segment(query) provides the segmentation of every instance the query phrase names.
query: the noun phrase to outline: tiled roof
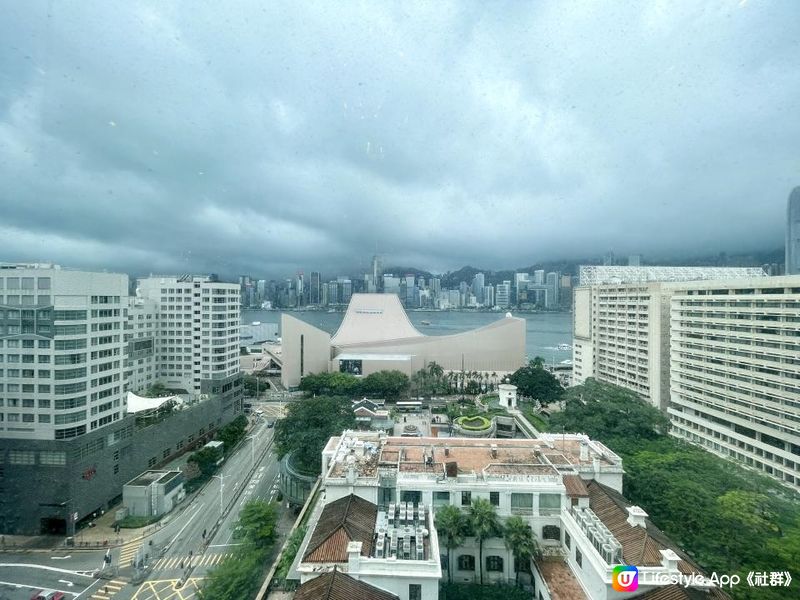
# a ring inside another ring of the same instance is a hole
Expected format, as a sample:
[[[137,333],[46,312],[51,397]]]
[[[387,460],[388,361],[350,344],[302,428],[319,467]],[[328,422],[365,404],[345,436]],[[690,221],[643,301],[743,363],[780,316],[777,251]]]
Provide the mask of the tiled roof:
[[[310,580],[300,586],[294,596],[294,600],[399,600],[397,596],[361,581],[357,580],[335,568],[334,570]]]
[[[636,600],[729,600],[730,596],[718,588],[712,588],[708,591],[691,588],[687,588],[681,585],[675,584],[655,589],[638,596]]]
[[[575,576],[567,565],[563,560],[551,559],[537,562],[537,567],[549,589],[552,600],[583,600],[587,598],[583,590]]]
[[[308,562],[347,562],[347,546],[349,541],[362,541],[362,555],[367,556],[371,554],[374,530],[377,514],[377,506],[358,496],[351,494],[328,504],[324,507],[310,540],[303,561]]]
[[[593,480],[585,483],[589,493],[591,509],[612,533],[622,546],[623,558],[626,564],[638,566],[660,566],[663,560],[659,550],[670,549],[679,555],[678,569],[683,573],[702,573],[702,569],[689,557],[665,534],[647,519],[645,519],[646,527],[633,526],[627,522],[628,514],[627,507],[632,505],[619,492]]]
[[[571,497],[590,497],[585,483],[579,475],[563,475],[563,482],[565,486],[567,495]]]

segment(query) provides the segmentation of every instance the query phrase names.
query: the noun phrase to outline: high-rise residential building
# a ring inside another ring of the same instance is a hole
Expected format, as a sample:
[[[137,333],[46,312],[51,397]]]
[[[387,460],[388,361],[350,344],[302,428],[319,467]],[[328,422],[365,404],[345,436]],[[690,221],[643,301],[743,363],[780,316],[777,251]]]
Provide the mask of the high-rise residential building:
[[[124,340],[127,344],[125,351],[125,372],[126,390],[136,393],[141,393],[158,380],[158,365],[156,347],[159,332],[157,303],[151,300],[137,296],[128,298],[128,315],[125,327]]]
[[[800,187],[796,187],[790,194],[787,205],[787,223],[785,249],[785,272],[787,275],[796,274],[800,274]]]
[[[463,306],[461,299],[461,293],[457,290],[448,290],[448,300],[450,308],[459,308]]]
[[[487,307],[495,307],[495,290],[493,286],[489,285],[483,287],[483,305]]]
[[[345,277],[338,277],[337,280],[339,291],[338,295],[340,303],[344,304],[348,304],[353,293],[352,286],[352,282],[349,278]]]
[[[330,281],[327,285],[328,293],[328,304],[331,305],[340,304],[339,287],[338,282],[334,281]]]
[[[321,274],[318,272],[311,272],[309,284],[309,304],[319,305],[321,301],[321,295],[320,291],[322,282],[321,281]]]
[[[534,270],[534,276],[533,281],[535,285],[545,285],[545,270]]]
[[[383,270],[384,266],[382,257],[378,255],[374,255],[372,261],[372,279],[376,286],[378,292],[384,291],[383,286]]]
[[[94,513],[109,509],[120,495],[123,484],[146,469],[175,456],[195,440],[208,439],[217,427],[233,419],[242,409],[238,362],[240,285],[227,283],[222,303],[225,309],[220,333],[211,324],[211,304],[202,301],[220,283],[208,287],[189,277],[190,294],[177,293],[177,279],[165,280],[166,302],[148,296],[141,287],[131,299],[127,275],[70,270],[51,265],[0,264],[0,455],[0,532],[26,534],[53,533],[70,535]],[[156,379],[174,390],[186,391],[187,408],[155,421],[138,419],[128,404],[128,394],[150,386]],[[175,387],[162,374],[162,359],[183,365],[185,355],[190,356],[188,377]],[[186,320],[192,324],[191,333],[181,340]],[[31,490],[35,490],[36,502],[30,502]],[[186,311],[188,320],[176,314]],[[229,318],[228,305],[236,314]]]
[[[437,277],[433,277],[430,281],[430,289],[434,299],[438,297],[441,292],[441,279]]]
[[[472,291],[476,298],[476,301],[480,304],[484,304],[483,291],[485,284],[485,278],[483,273],[476,273],[473,279],[472,286]]]
[[[683,279],[710,280],[721,276],[727,279],[741,279],[765,275],[760,269],[740,268],[666,267],[589,267],[595,269],[622,270],[632,275],[635,283],[608,283],[578,287],[574,294],[573,319],[573,383],[579,384],[591,377],[631,389],[659,408],[665,409],[669,398],[669,297],[671,289],[665,281],[648,281],[648,274]],[[584,280],[591,280],[584,267],[579,267]],[[602,273],[595,273],[602,281],[606,280]],[[640,270],[647,271],[640,278]]]
[[[400,294],[400,278],[395,276],[391,274],[384,274],[382,279],[383,283],[382,291],[385,293],[389,293]]]
[[[702,446],[712,452],[763,472],[800,491],[800,338],[800,275],[792,276],[722,281],[673,284],[670,307],[670,394],[668,411],[672,424],[672,434]]]
[[[141,296],[156,303],[159,321],[157,348],[160,381],[169,389],[182,389],[194,398],[213,393],[216,388],[228,388],[239,377],[239,348],[240,304],[235,285],[216,281],[209,277],[184,275],[180,277],[150,277],[137,280],[137,287]]]
[[[560,281],[560,274],[556,272],[551,272],[546,275],[545,285],[548,287],[548,292],[546,302],[546,308],[556,308],[559,303]]]
[[[495,301],[496,306],[503,308],[507,308],[510,306],[511,294],[511,281],[506,280],[496,286]]]
[[[329,304],[328,291],[328,283],[321,283],[321,289],[320,300],[322,306],[326,306]]]

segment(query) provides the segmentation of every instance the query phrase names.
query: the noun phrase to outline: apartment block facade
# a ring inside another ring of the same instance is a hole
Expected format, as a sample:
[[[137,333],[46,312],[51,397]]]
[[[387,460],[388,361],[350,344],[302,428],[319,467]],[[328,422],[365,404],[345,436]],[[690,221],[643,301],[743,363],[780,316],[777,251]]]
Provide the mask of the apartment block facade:
[[[760,471],[800,491],[800,276],[682,284],[671,293],[670,379],[671,392],[668,410],[674,435],[695,443],[714,453]]]
[[[589,376],[630,389],[668,413],[672,423],[671,433],[775,478],[789,486],[800,489],[800,277],[771,277],[757,276],[712,280],[594,285],[577,288],[575,295],[573,361],[573,383],[580,384]]]
[[[160,375],[156,344],[163,334],[158,303],[141,298],[129,298],[127,275],[70,270],[47,264],[4,264],[0,266],[0,532],[24,534],[50,533],[71,534],[81,523],[113,505],[120,498],[123,484],[146,469],[154,467],[203,439],[242,411],[241,388],[237,370],[230,367],[228,345],[233,343],[238,358],[238,327],[225,327],[224,344],[215,345],[211,327],[196,329],[209,343],[199,349],[224,347],[223,369],[212,369],[218,362],[209,359],[207,372],[218,376],[187,386],[191,406],[158,423],[144,426],[126,408],[127,391],[138,391],[159,380],[170,386]]]

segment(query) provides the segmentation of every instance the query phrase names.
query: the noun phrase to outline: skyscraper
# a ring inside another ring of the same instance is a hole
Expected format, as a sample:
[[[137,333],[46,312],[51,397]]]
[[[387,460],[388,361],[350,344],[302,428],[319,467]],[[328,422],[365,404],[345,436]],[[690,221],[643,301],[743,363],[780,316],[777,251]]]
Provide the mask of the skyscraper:
[[[472,287],[473,294],[474,294],[478,303],[481,304],[484,302],[483,291],[485,284],[485,278],[483,273],[476,273],[473,280]]]
[[[800,187],[796,187],[791,193],[788,200],[787,211],[787,223],[785,253],[785,272],[787,275],[792,274],[800,274]]]
[[[311,272],[309,286],[309,304],[319,305],[321,301],[320,291],[321,283],[321,276],[319,272]]]
[[[378,292],[384,291],[383,286],[383,261],[382,257],[378,255],[374,255],[372,261],[372,279],[376,287]]]

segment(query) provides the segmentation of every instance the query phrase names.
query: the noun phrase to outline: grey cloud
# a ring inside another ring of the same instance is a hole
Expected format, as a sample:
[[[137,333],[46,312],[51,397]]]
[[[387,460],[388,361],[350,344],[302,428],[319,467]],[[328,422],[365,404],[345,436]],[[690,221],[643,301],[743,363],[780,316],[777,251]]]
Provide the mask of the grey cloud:
[[[781,243],[785,196],[798,180],[796,141],[800,132],[800,46],[795,29],[800,9],[792,3],[695,3],[674,3],[312,3],[88,2],[76,4],[12,3],[0,25],[0,225],[6,260],[50,259],[70,265],[149,271],[169,270],[282,275],[299,268],[332,270],[362,264],[376,247],[394,262],[445,270],[469,263],[494,268],[529,264],[542,259],[596,255],[608,250],[652,254],[778,247]]]

